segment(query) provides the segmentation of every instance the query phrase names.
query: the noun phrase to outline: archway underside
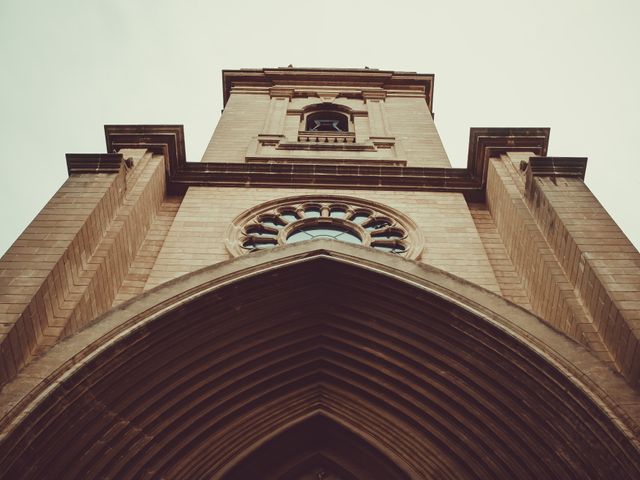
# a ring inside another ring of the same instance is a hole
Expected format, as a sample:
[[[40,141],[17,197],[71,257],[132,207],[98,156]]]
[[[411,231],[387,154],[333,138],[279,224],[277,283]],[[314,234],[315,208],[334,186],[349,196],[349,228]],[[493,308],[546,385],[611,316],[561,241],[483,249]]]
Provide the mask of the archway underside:
[[[247,277],[203,294],[148,322],[138,325],[62,380],[0,443],[0,472],[4,478],[247,478],[300,479],[324,469],[327,478],[533,478],[640,478],[640,459],[635,445],[580,387],[529,345],[470,310],[397,278],[324,257]]]

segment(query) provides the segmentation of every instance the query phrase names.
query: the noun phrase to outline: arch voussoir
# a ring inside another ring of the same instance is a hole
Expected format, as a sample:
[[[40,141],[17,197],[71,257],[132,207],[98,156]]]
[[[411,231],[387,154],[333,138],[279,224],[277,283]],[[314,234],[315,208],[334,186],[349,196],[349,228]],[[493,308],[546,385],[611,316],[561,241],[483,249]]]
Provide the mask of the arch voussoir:
[[[329,446],[331,439],[344,445],[343,449],[379,458],[379,470],[410,478],[638,478],[640,459],[634,423],[615,401],[615,392],[627,387],[612,374],[604,374],[602,387],[581,382],[580,370],[552,347],[570,341],[549,328],[539,338],[521,333],[528,321],[540,331],[537,318],[499,298],[450,275],[396,257],[336,242],[311,242],[239,258],[174,281],[106,315],[100,322],[68,340],[69,357],[3,420],[0,442],[0,473],[8,478],[20,471],[23,478],[37,478],[45,473],[69,478],[126,476],[240,478],[270,455],[281,464],[268,466],[277,475],[304,470],[312,459],[353,476],[366,470]],[[317,452],[303,437],[318,432]],[[114,326],[108,334],[91,333],[110,321]],[[573,343],[571,347],[585,363],[583,348]],[[604,396],[602,388],[615,384],[617,389]],[[296,450],[289,459],[282,455],[285,448]],[[592,357],[593,369],[601,364]]]

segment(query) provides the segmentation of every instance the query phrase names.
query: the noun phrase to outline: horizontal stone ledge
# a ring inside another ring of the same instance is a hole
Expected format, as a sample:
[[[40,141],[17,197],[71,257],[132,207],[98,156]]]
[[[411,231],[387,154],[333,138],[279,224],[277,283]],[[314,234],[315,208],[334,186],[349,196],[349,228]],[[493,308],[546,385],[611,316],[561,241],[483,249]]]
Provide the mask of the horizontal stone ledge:
[[[422,191],[435,192],[460,193],[464,194],[468,201],[480,202],[484,201],[484,191],[481,185],[471,179],[458,178],[444,179],[432,178],[392,177],[370,177],[339,175],[308,175],[302,174],[292,175],[256,174],[230,173],[225,174],[191,175],[178,175],[170,180],[168,185],[169,193],[175,195],[183,194],[189,186],[214,187],[294,188],[350,189],[357,190],[364,190],[368,189],[383,190]]]
[[[329,164],[287,163],[255,163],[191,162],[183,164],[178,174],[194,176],[214,174],[218,175],[231,173],[254,174],[265,173],[287,175],[296,175],[300,174],[311,175],[347,175],[393,177],[438,178],[446,179],[453,178],[470,178],[468,170],[463,168],[433,167],[412,167],[381,165],[377,166],[369,165],[349,165],[337,163]]]

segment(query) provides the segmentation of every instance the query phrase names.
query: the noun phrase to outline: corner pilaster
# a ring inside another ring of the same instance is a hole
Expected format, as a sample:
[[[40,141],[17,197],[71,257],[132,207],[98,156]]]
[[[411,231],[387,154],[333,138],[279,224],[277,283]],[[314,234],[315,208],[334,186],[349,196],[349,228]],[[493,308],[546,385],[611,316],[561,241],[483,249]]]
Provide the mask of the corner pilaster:
[[[530,208],[522,175],[515,165],[522,157],[528,158],[534,155],[515,154],[505,154],[489,159],[487,173],[487,205],[506,250],[525,289],[534,312],[555,327],[586,346],[604,362],[611,364],[612,358],[593,322],[590,312],[576,294],[569,275],[558,258],[553,246],[539,224],[535,214]]]
[[[609,351],[617,367],[632,385],[638,389],[640,373],[640,255],[592,193],[583,181],[587,160],[583,158],[558,158],[532,157],[524,168],[526,180],[525,196],[527,204],[564,270],[581,303],[585,306],[593,320],[593,325]]]

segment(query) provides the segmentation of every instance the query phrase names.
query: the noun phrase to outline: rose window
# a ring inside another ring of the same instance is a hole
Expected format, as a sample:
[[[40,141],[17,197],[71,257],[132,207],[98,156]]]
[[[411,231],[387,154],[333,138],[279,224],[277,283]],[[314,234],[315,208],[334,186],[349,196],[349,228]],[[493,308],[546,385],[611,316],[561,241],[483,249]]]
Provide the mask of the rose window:
[[[242,253],[273,248],[280,245],[291,244],[316,239],[329,239],[359,245],[368,246],[381,251],[413,257],[417,256],[417,234],[411,221],[388,208],[371,202],[341,197],[317,199],[305,197],[299,201],[271,202],[263,208],[253,209],[240,216],[234,223],[229,244],[233,253]]]

